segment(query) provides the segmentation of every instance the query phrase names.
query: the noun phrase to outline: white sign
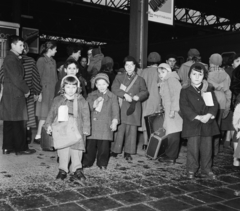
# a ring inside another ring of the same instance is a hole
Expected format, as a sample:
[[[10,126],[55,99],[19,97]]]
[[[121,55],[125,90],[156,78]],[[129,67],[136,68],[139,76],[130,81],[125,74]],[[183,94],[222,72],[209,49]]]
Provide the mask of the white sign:
[[[151,21],[159,23],[161,23],[169,25],[173,25],[174,23],[174,0],[149,0],[148,7],[148,20]]]

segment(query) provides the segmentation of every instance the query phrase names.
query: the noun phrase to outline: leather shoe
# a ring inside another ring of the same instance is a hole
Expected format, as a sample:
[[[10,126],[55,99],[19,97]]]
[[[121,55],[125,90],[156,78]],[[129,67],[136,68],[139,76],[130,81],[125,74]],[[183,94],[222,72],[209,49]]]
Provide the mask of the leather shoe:
[[[160,162],[167,162],[175,164],[176,163],[176,159],[173,159],[166,156],[162,157],[161,157],[157,160]]]
[[[74,173],[75,178],[79,180],[86,180],[86,178],[84,174],[83,175],[83,170],[79,168],[80,169],[77,169]]]
[[[37,139],[34,139],[34,143],[39,144],[40,144],[41,140],[41,138]]]
[[[128,161],[129,161],[133,160],[130,154],[128,153],[124,153],[124,158]]]
[[[88,168],[92,167],[92,166],[85,164],[84,165],[83,163],[82,168]]]
[[[107,166],[99,166],[100,170],[106,170],[107,168]]]
[[[35,153],[37,151],[34,149],[26,149],[28,150],[16,152],[16,155],[30,155]]]
[[[3,149],[3,154],[9,154],[13,151],[8,149]]]
[[[110,155],[110,157],[112,157],[116,158],[118,154],[119,153],[111,152]]]
[[[63,170],[59,169],[59,172],[57,176],[56,175],[56,179],[60,179],[63,180],[67,177],[67,173]]]

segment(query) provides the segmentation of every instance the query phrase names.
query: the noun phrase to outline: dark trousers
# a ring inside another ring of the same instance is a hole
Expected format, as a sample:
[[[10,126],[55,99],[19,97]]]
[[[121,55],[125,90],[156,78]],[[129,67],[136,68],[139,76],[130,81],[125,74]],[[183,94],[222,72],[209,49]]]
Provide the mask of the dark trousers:
[[[198,168],[199,168],[199,160],[200,160],[201,170],[202,173],[208,173],[212,171],[212,137],[204,137],[198,136],[196,137],[192,137],[188,138],[187,151],[187,171],[190,172],[197,172]],[[200,159],[199,158],[200,155]]]
[[[83,160],[83,166],[91,166],[93,165],[96,158],[97,156],[97,166],[106,166],[108,165],[110,150],[110,141],[108,140],[104,140],[88,139],[86,145],[86,152],[84,153]]]
[[[180,136],[180,132],[175,132],[177,133],[168,134],[168,146],[165,152],[165,153],[169,158],[173,159],[177,159],[179,150]]]
[[[129,125],[123,123],[118,126],[118,130],[115,136],[114,142],[112,144],[112,149],[111,147],[112,152],[117,153],[121,153],[122,151],[123,145],[124,147],[124,152],[127,153],[132,154],[136,154],[136,150],[137,132],[137,126],[133,125]]]
[[[220,143],[221,134],[214,136],[213,139],[213,155],[215,156],[219,153]],[[216,120],[219,127],[220,129],[221,127],[222,117],[224,110],[225,109],[219,109],[217,115]]]
[[[28,147],[26,139],[26,133],[25,122],[23,121],[3,121],[3,144],[2,149],[14,150],[15,152],[24,151],[28,149]]]

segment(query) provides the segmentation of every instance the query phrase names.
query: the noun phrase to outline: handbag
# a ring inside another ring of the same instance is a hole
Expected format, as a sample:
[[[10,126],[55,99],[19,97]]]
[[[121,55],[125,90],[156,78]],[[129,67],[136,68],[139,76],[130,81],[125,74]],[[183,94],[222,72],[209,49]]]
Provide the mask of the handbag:
[[[59,122],[56,120],[52,125],[52,132],[54,148],[56,149],[60,149],[72,146],[73,145],[80,141],[82,137],[78,130],[76,122],[76,120],[74,117],[70,116],[68,120],[69,121]]]
[[[56,149],[60,149],[72,146],[73,145],[80,141],[82,138],[82,137],[77,127],[76,116],[77,118],[77,101],[76,96],[75,96],[73,104],[73,115],[74,116],[70,115],[68,121],[58,121],[58,115],[55,119],[52,125],[52,132],[54,148]]]

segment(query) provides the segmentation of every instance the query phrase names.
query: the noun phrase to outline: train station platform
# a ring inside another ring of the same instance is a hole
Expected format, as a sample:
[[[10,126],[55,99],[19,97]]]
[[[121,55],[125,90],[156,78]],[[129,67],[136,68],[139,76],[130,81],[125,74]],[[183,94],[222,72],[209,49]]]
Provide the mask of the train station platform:
[[[240,210],[240,196],[236,196],[234,193],[240,190],[240,167],[232,167],[232,154],[231,150],[226,149],[214,159],[214,171],[217,176],[216,180],[203,179],[199,175],[196,179],[188,180],[185,174],[186,150],[186,146],[181,147],[180,154],[176,164],[163,163],[146,158],[144,153],[141,149],[141,142],[139,145],[137,154],[133,156],[133,161],[129,162],[124,159],[122,155],[116,158],[111,158],[107,170],[101,170],[96,166],[84,170],[87,180],[83,183],[75,181],[71,182],[68,177],[65,181],[60,181],[55,179],[58,172],[57,153],[42,151],[39,145],[34,143],[29,146],[37,150],[36,154],[15,156],[15,154],[4,155],[0,152],[0,211],[16,211],[20,210],[37,211],[101,211],[105,210],[112,211],[177,211],[181,210],[202,211],[233,211]],[[0,123],[0,143],[2,147],[2,126]]]

